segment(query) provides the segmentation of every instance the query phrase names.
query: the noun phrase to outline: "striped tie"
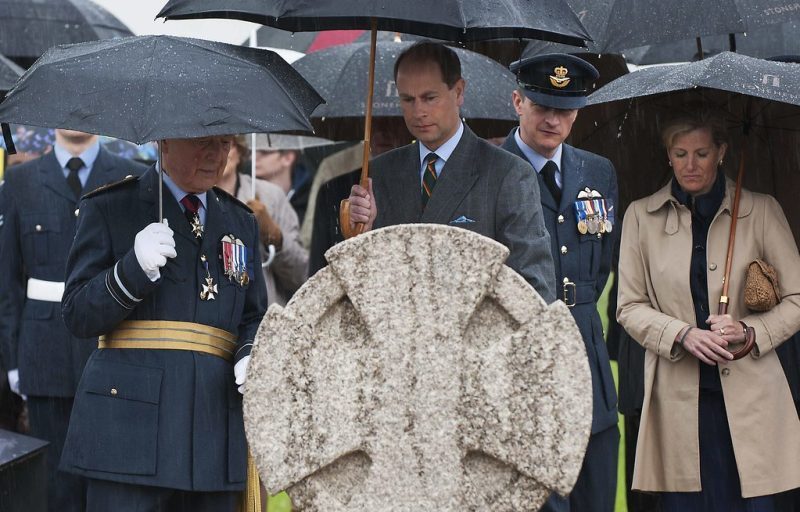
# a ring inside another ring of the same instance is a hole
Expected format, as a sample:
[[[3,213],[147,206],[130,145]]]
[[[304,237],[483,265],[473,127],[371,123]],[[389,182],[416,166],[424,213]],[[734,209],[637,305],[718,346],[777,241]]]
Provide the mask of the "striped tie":
[[[437,181],[437,177],[435,167],[438,157],[435,153],[429,153],[426,157],[426,168],[422,180],[422,203],[423,209],[426,207],[427,203],[431,196],[434,188]]]

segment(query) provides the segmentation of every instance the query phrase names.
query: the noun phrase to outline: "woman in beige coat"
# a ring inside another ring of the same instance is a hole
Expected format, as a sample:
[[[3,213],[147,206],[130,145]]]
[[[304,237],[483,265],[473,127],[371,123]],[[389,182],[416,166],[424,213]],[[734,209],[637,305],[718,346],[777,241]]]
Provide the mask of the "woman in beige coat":
[[[773,495],[800,486],[800,426],[785,375],[773,349],[800,329],[800,255],[783,212],[774,198],[742,189],[729,294],[729,315],[714,315],[721,293],[735,184],[720,170],[727,147],[716,122],[707,113],[669,123],[662,135],[675,179],[654,194],[631,204],[624,218],[619,266],[620,272],[617,317],[621,325],[646,349],[644,402],[632,485],[634,489],[661,492],[663,511],[773,511]],[[782,302],[766,313],[748,311],[742,300],[746,266],[758,257],[774,265],[780,278]],[[732,362],[730,352],[739,348],[744,340],[743,324],[755,328],[756,348],[746,357]]]

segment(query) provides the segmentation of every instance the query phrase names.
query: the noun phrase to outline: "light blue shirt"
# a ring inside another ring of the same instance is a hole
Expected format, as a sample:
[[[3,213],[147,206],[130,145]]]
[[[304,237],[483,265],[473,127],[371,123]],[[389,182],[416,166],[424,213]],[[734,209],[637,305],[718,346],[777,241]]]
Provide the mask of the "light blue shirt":
[[[84,165],[78,171],[78,176],[82,187],[85,187],[87,181],[94,163],[99,153],[100,145],[98,141],[78,156],[83,161]],[[65,180],[68,176],[70,171],[66,166],[68,161],[74,156],[58,144],[54,144],[54,154],[61,167]]]
[[[166,172],[163,175],[163,181],[178,203],[181,210],[185,212],[186,208],[180,202],[183,198],[189,194],[181,189],[169,176]],[[200,207],[198,213],[201,224],[206,224],[207,206],[206,208],[207,200],[207,191],[199,194],[194,194],[200,201]],[[157,163],[156,170],[160,170],[160,164]]]
[[[514,135],[516,143],[525,156],[532,165],[537,174],[541,172],[542,169],[548,160],[552,161],[557,165],[558,169],[555,175],[556,182],[559,188],[563,188],[562,181],[562,177],[561,164],[563,144],[559,144],[552,158],[546,158],[527,145],[521,138],[519,134],[519,129],[517,129]]]
[[[434,166],[437,178],[439,177],[447,161],[456,147],[464,131],[463,123],[459,123],[459,127],[455,134],[438,148],[437,150],[433,151],[420,142],[419,146],[420,162],[420,186],[422,186],[422,182],[426,166],[426,158],[429,153],[433,152],[439,157]]]

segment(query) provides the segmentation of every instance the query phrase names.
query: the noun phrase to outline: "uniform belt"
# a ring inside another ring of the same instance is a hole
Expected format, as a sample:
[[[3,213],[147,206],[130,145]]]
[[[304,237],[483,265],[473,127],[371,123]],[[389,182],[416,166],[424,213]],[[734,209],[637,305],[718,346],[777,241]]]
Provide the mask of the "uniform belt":
[[[65,283],[41,280],[40,279],[30,278],[27,282],[27,296],[29,299],[54,302],[61,302],[65,287]]]
[[[560,298],[569,308],[579,304],[595,303],[595,283],[574,283],[565,278],[562,288],[562,295]]]
[[[158,321],[133,320],[121,322],[113,332],[99,337],[98,348],[103,349],[147,349],[170,350],[186,350],[211,354],[232,361],[237,347],[236,336],[227,331],[197,323],[173,321]]]

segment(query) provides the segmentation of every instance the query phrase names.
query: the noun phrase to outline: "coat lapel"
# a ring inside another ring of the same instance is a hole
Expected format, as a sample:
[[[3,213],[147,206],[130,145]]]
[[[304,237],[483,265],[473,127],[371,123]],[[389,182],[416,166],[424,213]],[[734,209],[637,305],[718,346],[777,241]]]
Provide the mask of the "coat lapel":
[[[380,203],[384,199],[389,205],[386,218],[389,225],[419,222],[422,211],[421,192],[419,150],[418,141],[398,151],[396,158],[382,170],[387,173],[394,174],[386,181],[392,184],[391,189],[385,191],[385,199],[378,198],[378,208],[381,209]]]
[[[442,170],[436,185],[425,209],[422,214],[420,221],[424,223],[435,223],[448,224],[452,216],[478,178],[474,163],[474,157],[476,137],[465,124],[461,139]]]
[[[533,168],[533,164],[529,161],[516,142],[515,135],[518,128],[514,128],[506,138],[502,147],[513,154],[528,162],[531,167],[532,172],[536,173],[540,191],[541,205],[553,211],[558,211],[559,207],[543,180],[542,176]],[[564,166],[564,161],[562,155],[562,169]]]
[[[92,191],[103,185],[110,183],[112,173],[116,168],[115,164],[109,153],[101,147],[97,157],[90,172],[86,183],[83,188],[84,194]]]
[[[77,200],[72,191],[67,184],[66,179],[55,155],[54,151],[50,151],[41,161],[39,168],[40,181],[43,186],[48,188],[54,192],[67,200],[77,204]]]
[[[164,218],[168,219],[169,227],[177,234],[196,244],[200,241],[192,234],[191,227],[177,201],[171,192],[166,186],[162,184],[163,190],[163,214]],[[143,210],[143,214],[153,222],[158,222],[158,173],[155,166],[151,166],[142,177],[142,184],[140,188],[140,197]]]
[[[586,181],[584,175],[584,161],[578,157],[573,148],[567,144],[563,144],[561,168],[562,184],[562,196],[558,211],[563,211],[573,206],[578,194]],[[543,197],[545,192],[542,192]]]

